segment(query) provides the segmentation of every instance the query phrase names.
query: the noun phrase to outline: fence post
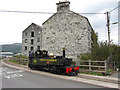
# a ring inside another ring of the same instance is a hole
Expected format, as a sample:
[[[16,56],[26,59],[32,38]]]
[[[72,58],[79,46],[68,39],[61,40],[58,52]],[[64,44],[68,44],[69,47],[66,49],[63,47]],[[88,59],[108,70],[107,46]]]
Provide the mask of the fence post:
[[[104,61],[105,65],[105,72],[107,72],[107,61],[106,60]]]
[[[91,60],[89,60],[89,73],[91,70]]]
[[[79,65],[78,63],[79,67],[81,63],[80,64],[81,60],[79,60]]]
[[[116,63],[115,60],[113,66],[114,64],[114,71],[116,68]]]

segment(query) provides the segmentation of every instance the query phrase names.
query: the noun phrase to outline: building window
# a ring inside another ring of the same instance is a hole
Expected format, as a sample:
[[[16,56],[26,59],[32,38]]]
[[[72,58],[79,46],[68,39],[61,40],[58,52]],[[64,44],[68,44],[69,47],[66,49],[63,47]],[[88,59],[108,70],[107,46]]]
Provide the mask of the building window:
[[[27,36],[27,33],[25,33],[25,36]]]
[[[31,40],[31,44],[33,45],[34,44],[34,40],[32,38]]]
[[[37,50],[40,50],[40,46],[37,46]]]
[[[31,37],[34,37],[34,32],[31,32]]]
[[[37,38],[37,42],[40,42],[40,38]]]
[[[40,31],[39,30],[38,35],[40,35]]]
[[[27,46],[25,46],[25,50],[27,50]]]
[[[32,51],[35,49],[32,47],[29,49]]]
[[[27,43],[27,39],[25,39],[25,43]]]

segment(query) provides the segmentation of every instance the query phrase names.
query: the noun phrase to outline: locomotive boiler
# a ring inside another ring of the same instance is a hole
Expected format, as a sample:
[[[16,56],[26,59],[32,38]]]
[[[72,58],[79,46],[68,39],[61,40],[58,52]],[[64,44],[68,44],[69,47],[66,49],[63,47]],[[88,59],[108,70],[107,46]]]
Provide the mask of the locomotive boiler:
[[[48,55],[48,51],[44,50],[38,50],[34,52],[30,52],[29,57],[29,62],[28,67],[31,69],[33,69],[46,70],[52,73],[66,74],[69,75],[77,75],[79,71],[79,67],[77,66],[75,66],[71,63],[73,63],[72,58],[66,58],[65,55],[65,48],[63,48],[63,54],[62,56],[58,56],[54,57],[54,55],[50,54],[52,55]]]

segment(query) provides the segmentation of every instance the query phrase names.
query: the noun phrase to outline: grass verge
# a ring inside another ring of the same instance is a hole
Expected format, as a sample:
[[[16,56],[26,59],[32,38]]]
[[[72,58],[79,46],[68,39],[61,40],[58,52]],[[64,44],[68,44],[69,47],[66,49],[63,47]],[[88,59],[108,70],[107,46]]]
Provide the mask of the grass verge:
[[[9,59],[9,61],[14,63],[18,64],[20,63],[18,63],[14,60],[13,59]]]
[[[12,59],[9,59],[10,62],[17,64],[23,65],[27,65],[27,63],[19,63],[16,61]]]
[[[104,76],[103,73],[91,72],[81,72],[79,73],[84,74],[95,75],[100,76]]]

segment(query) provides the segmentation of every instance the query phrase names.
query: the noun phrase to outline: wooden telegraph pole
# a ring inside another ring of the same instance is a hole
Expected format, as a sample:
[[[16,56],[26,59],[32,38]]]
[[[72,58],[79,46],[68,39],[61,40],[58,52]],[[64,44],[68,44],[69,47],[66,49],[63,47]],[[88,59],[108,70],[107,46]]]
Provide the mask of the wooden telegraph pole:
[[[108,45],[110,45],[110,21],[109,12],[108,11],[106,12],[107,16],[107,23],[108,35]]]

